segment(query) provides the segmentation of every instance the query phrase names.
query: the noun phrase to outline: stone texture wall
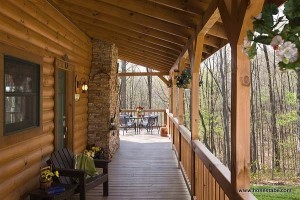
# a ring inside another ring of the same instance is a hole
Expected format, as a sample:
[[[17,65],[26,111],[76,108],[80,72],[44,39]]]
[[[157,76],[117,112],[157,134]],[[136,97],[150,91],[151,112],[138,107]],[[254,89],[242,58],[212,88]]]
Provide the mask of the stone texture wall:
[[[117,75],[118,69],[117,63],[118,53],[117,47],[113,44],[99,40],[93,39],[92,43],[93,47],[92,54],[92,64],[89,78],[88,105],[88,143],[98,145],[105,149],[105,158],[111,158],[119,147],[120,142],[118,126],[119,120],[118,84],[119,84]],[[115,123],[115,128],[110,124]]]

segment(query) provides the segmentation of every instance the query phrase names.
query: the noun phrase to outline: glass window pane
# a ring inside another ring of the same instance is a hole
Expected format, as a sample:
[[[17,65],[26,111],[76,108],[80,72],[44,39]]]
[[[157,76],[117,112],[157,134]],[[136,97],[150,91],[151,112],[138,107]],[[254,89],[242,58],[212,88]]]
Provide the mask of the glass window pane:
[[[5,103],[5,123],[4,132],[8,133],[21,130],[26,128],[38,126],[39,124],[39,65],[12,57],[6,55],[4,59],[4,63],[5,81],[4,79],[5,100],[4,105]]]

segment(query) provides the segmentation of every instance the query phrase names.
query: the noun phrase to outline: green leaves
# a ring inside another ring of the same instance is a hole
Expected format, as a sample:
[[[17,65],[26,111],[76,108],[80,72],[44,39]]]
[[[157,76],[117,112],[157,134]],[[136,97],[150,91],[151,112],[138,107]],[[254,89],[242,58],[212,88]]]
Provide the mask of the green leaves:
[[[257,53],[257,44],[272,45],[275,50],[278,51],[278,55],[280,62],[278,64],[279,67],[283,69],[295,69],[300,66],[300,59],[297,54],[297,49],[299,53],[300,51],[300,0],[289,0],[285,3],[284,12],[285,16],[280,16],[278,7],[274,4],[266,4],[263,9],[261,14],[253,19],[253,31],[248,30],[247,35],[248,40],[252,43],[251,47],[248,43],[244,43],[243,50],[248,56],[251,60]]]
[[[271,43],[273,36],[270,36],[260,35],[256,37],[256,39],[255,37],[253,41],[259,43],[269,45]]]
[[[300,18],[300,1],[298,0],[290,0],[286,2],[284,6],[285,6],[283,14],[284,13],[286,15],[287,19],[292,20],[296,18]]]
[[[257,53],[257,44],[255,41],[251,46],[247,54],[248,54],[249,58],[252,59],[254,58]]]
[[[276,5],[272,4],[267,4],[264,8],[262,12],[262,20],[264,21],[264,25],[268,27],[273,27],[273,15],[277,15],[278,13],[278,9]]]

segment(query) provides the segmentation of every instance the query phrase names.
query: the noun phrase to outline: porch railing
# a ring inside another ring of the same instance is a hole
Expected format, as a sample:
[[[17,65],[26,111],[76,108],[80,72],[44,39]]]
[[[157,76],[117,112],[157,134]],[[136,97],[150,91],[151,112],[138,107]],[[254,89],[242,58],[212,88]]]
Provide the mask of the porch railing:
[[[251,200],[256,198],[249,192],[241,194],[232,189],[230,178],[231,180],[231,175],[229,169],[222,164],[219,159],[214,156],[199,140],[191,140],[191,132],[184,126],[179,124],[177,118],[173,117],[173,114],[168,112],[168,109],[166,112],[168,116],[167,123],[168,130],[171,135],[173,146],[178,161],[178,165],[181,169],[186,183],[190,192],[191,196],[195,195],[197,200],[219,200],[236,199],[234,200],[244,199]],[[192,195],[192,190],[195,193]]]
[[[158,115],[158,127],[162,127],[165,123],[166,126],[167,122],[167,114],[165,109],[145,109],[142,111],[142,115]],[[136,110],[134,109],[121,109],[120,115],[121,114],[125,114],[135,116],[136,114]],[[157,127],[156,125],[153,127]]]

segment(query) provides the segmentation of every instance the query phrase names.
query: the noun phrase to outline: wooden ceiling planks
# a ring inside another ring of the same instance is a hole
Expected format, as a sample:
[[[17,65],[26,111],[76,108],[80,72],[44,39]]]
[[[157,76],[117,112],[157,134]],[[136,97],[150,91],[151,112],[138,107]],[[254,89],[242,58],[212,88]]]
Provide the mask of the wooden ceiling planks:
[[[79,0],[47,0],[76,25],[88,35],[92,37],[115,43],[119,50],[120,58],[137,64],[146,66],[158,70],[167,71],[177,64],[179,58],[185,53],[196,37],[195,33],[199,33],[205,26],[215,11],[217,0],[89,0],[85,1]],[[204,39],[203,58],[206,58],[216,51],[222,46],[227,43],[227,38],[222,23],[218,19],[207,31]]]
[[[182,0],[149,0],[156,3],[174,8],[188,12],[198,14],[203,14],[207,8],[209,4],[209,1],[200,1]]]

